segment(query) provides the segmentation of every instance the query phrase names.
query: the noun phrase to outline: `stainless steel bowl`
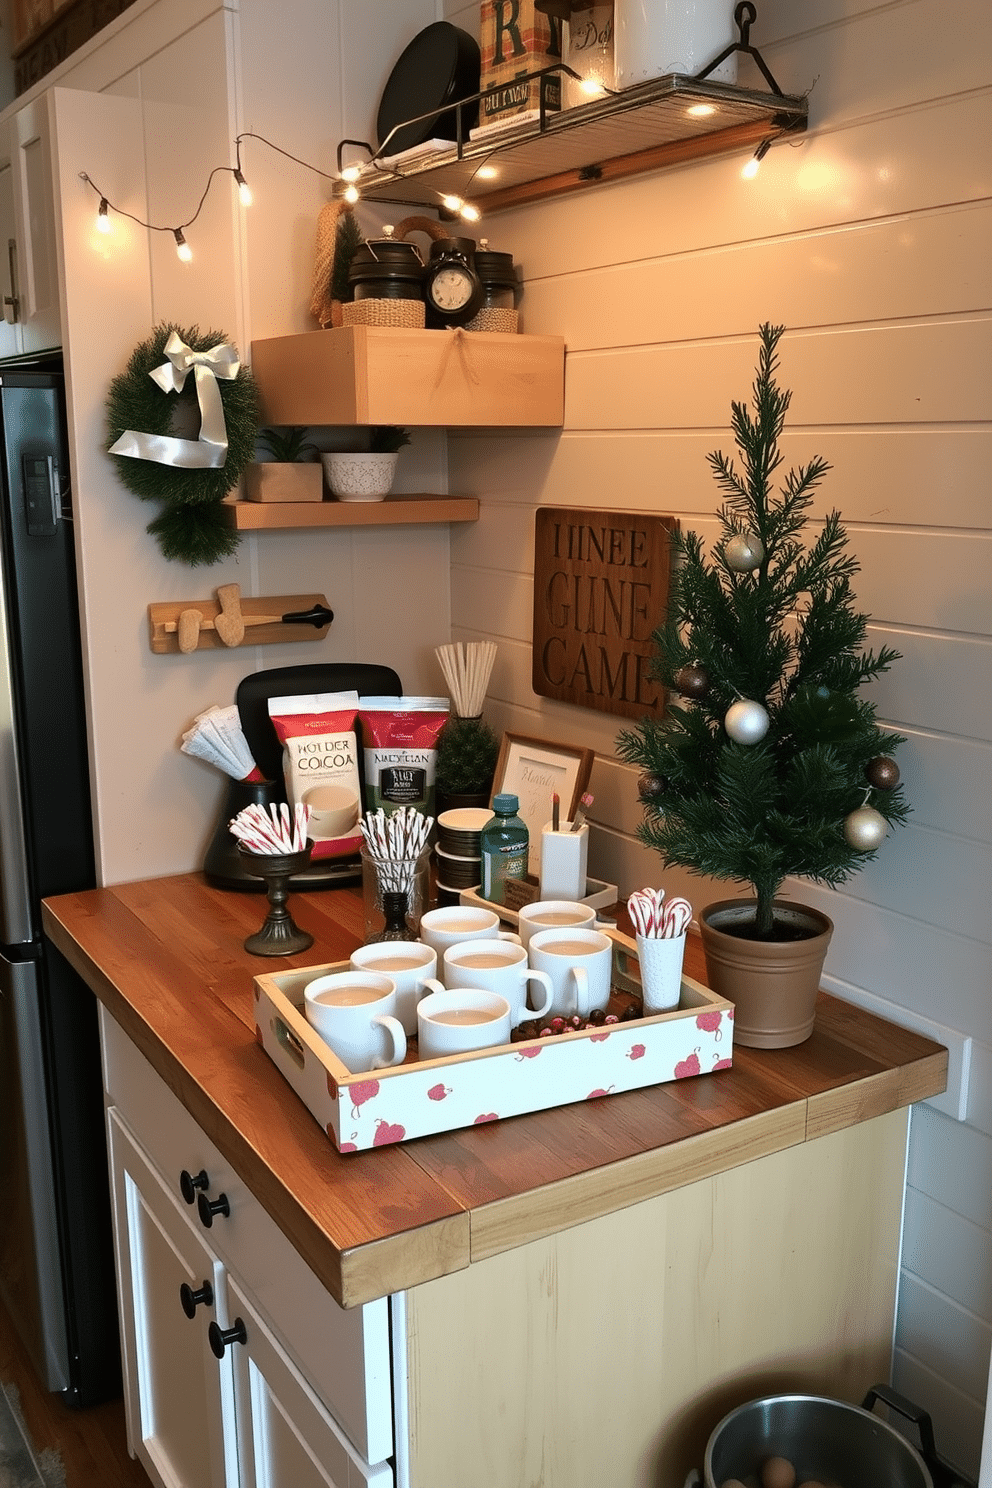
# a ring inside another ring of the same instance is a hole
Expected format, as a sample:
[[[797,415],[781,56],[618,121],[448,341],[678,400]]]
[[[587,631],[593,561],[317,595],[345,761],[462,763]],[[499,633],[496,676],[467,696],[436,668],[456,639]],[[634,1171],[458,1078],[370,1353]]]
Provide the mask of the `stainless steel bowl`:
[[[919,1454],[901,1434],[881,1418],[864,1409],[828,1398],[785,1394],[752,1400],[726,1415],[711,1434],[704,1459],[704,1488],[718,1488],[729,1478],[757,1481],[762,1463],[770,1456],[782,1456],[794,1464],[798,1484],[810,1479],[843,1484],[843,1488],[933,1488],[933,1479]]]

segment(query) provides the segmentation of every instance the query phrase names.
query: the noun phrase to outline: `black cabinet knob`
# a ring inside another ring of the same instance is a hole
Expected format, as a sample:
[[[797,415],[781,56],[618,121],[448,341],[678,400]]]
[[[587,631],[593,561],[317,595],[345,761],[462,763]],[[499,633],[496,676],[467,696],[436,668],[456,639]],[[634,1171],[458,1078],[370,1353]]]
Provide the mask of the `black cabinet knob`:
[[[188,1205],[193,1205],[196,1199],[196,1190],[205,1190],[209,1185],[209,1177],[204,1169],[194,1176],[188,1170],[183,1169],[180,1175],[179,1182],[182,1196]]]
[[[218,1359],[223,1359],[227,1344],[239,1343],[243,1344],[247,1342],[247,1332],[243,1321],[240,1317],[235,1319],[233,1326],[227,1329],[221,1329],[215,1321],[210,1322],[208,1329],[208,1338],[211,1350]]]
[[[227,1217],[230,1213],[230,1207],[227,1195],[223,1193],[213,1200],[208,1199],[205,1193],[200,1192],[197,1199],[197,1207],[200,1220],[204,1227],[210,1228],[216,1215]]]
[[[209,1307],[213,1305],[213,1290],[209,1281],[205,1281],[195,1292],[187,1283],[180,1284],[180,1298],[183,1311],[189,1319],[194,1319],[197,1307],[202,1304]]]

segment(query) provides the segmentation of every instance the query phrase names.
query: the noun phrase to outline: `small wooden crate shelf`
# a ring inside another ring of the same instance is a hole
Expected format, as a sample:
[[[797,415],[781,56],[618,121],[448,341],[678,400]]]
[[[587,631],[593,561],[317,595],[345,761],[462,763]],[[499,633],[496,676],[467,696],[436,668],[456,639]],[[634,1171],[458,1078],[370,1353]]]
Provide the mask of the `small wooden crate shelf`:
[[[564,340],[560,337],[443,330],[425,330],[348,326],[252,341],[252,368],[267,424],[283,425],[520,426],[560,426],[564,416]]]
[[[416,494],[392,494],[380,502],[343,502],[332,500],[315,503],[261,503],[231,499],[225,502],[227,523],[241,531],[305,528],[332,528],[435,524],[476,521],[479,515],[479,500],[475,497]]]

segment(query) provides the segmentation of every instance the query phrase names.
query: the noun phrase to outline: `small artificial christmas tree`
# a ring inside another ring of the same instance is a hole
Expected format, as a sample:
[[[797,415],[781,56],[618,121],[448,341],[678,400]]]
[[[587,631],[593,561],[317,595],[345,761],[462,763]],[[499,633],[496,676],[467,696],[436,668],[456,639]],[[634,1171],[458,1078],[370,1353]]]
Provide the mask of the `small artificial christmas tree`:
[[[821,457],[788,472],[776,493],[771,480],[782,459],[778,445],[792,393],[778,388],[776,346],[785,328],[764,324],[752,405],[732,403],[732,425],[742,469],[718,450],[707,457],[726,501],[717,514],[724,530],[707,560],[700,537],[690,531],[676,538],[677,561],[666,620],[654,635],[658,650],[653,675],[692,703],[669,706],[664,718],[644,720],[619,736],[620,757],[643,768],[639,787],[646,814],[637,835],[669,864],[703,875],[751,883],[757,900],[753,938],[776,940],[773,901],[787,875],[838,886],[875,856],[890,823],[903,822],[907,812],[892,751],[905,739],[878,727],[873,704],[858,698],[858,690],[900,657],[894,650],[862,651],[868,617],[856,612],[849,580],[858,569],[835,511],[805,547],[801,540],[813,492],[831,467]]]

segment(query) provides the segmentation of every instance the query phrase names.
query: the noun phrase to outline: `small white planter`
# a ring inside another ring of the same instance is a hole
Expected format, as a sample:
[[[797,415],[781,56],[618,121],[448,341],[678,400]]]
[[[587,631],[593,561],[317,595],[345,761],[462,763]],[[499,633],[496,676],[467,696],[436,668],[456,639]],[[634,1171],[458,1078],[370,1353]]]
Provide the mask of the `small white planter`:
[[[335,497],[341,501],[368,502],[383,500],[391,490],[398,458],[398,453],[350,453],[323,454],[321,458],[328,486]]]

